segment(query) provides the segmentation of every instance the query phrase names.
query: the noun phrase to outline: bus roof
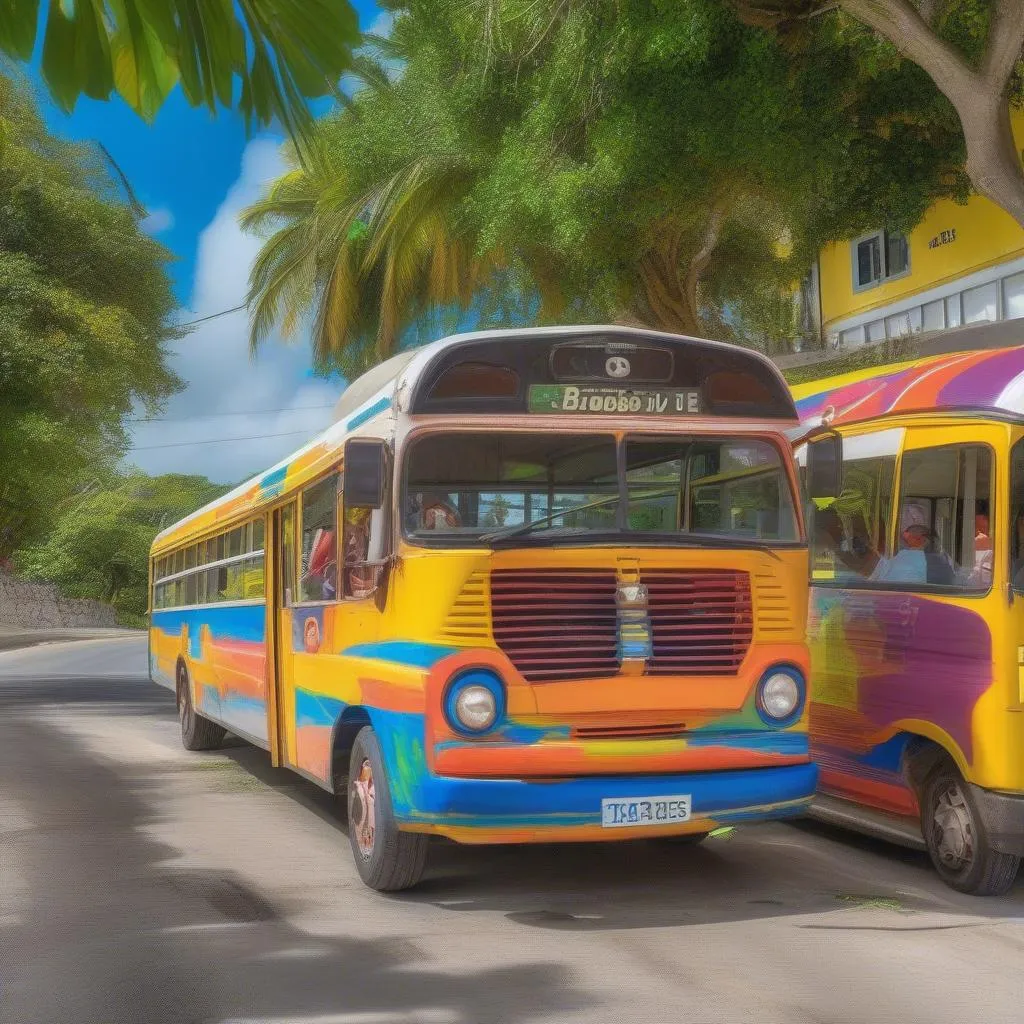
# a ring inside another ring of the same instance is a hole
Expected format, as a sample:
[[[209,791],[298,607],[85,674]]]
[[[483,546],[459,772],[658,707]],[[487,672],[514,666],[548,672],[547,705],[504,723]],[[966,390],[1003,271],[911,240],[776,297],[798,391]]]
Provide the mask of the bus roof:
[[[353,382],[337,401],[332,425],[292,455],[157,535],[153,549],[166,549],[217,526],[254,513],[262,505],[335,463],[348,436],[355,432],[379,436],[393,435],[398,417],[425,414],[522,413],[542,411],[531,406],[536,388],[548,391],[576,385],[604,389],[659,388],[663,392],[700,392],[710,414],[797,422],[797,410],[778,367],[760,353],[729,344],[616,325],[598,325],[491,330],[454,335],[392,357]]]
[[[970,412],[1024,419],[1024,345],[1010,348],[944,354],[885,366],[877,366],[793,387],[793,392],[802,422],[818,420],[830,406],[834,411],[833,424],[853,423],[888,416],[928,412]]]

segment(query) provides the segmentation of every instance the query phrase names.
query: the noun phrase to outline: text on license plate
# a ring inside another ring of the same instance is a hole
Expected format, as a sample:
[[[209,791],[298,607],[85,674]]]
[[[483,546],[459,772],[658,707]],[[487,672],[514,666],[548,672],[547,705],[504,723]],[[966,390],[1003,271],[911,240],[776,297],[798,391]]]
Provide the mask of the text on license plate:
[[[602,827],[608,828],[666,824],[689,821],[691,814],[691,794],[674,796],[611,798],[602,799]]]

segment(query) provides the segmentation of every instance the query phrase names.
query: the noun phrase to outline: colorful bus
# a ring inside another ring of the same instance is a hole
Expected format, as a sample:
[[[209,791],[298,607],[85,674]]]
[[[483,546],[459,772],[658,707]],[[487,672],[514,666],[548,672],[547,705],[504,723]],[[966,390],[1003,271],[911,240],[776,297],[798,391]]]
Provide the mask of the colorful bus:
[[[1012,886],[1024,847],[1024,521],[1024,347],[936,356],[817,382],[795,389],[799,411],[809,425],[825,421],[841,438],[842,481],[837,496],[812,506],[812,592],[809,633],[812,653],[811,748],[820,769],[820,794],[813,813],[835,822],[926,847],[939,874],[951,887],[974,894],[1000,894]]]
[[[429,835],[469,843],[511,843],[675,837],[695,842],[722,826],[805,813],[817,780],[807,745],[807,547],[788,431],[798,424],[792,397],[774,365],[756,353],[721,344],[614,326],[484,332],[452,337],[394,357],[351,385],[341,396],[333,426],[285,461],[160,534],[152,548],[151,676],[176,692],[184,745],[193,750],[215,748],[227,730],[267,749],[272,761],[347,799],[351,847],[362,879],[378,891],[408,888],[422,875]]]

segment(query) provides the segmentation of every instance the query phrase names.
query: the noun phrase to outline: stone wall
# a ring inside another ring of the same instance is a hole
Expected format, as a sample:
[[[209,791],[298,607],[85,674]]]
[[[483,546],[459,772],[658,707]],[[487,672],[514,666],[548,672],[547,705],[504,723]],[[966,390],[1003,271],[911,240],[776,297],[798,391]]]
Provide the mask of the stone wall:
[[[56,587],[50,584],[24,582],[0,571],[0,626],[15,626],[27,628],[75,628],[112,627],[117,625],[115,610],[102,602],[84,599],[72,599],[60,595]]]

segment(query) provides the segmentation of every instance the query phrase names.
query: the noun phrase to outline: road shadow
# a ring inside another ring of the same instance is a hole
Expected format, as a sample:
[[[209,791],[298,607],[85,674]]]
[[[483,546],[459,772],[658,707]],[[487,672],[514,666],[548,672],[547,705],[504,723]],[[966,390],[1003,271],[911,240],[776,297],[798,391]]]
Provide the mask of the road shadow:
[[[11,1024],[65,1024],[72,1020],[113,1024],[175,1024],[252,1019],[281,1021],[347,1013],[357,1020],[475,1023],[525,1022],[589,1007],[593,999],[558,965],[510,962],[497,969],[474,969],[469,963],[448,971],[435,966],[436,945],[402,933],[375,939],[314,935],[293,925],[284,911],[225,862],[217,871],[182,867],[183,850],[154,839],[149,829],[161,816],[162,783],[120,773],[118,767],[29,715],[10,708],[0,719],[0,777],[4,779],[3,806],[23,812],[0,822],[5,868],[1,882],[0,949],[4,949],[0,996],[0,1018]]]

